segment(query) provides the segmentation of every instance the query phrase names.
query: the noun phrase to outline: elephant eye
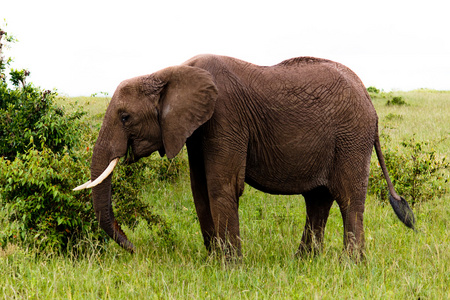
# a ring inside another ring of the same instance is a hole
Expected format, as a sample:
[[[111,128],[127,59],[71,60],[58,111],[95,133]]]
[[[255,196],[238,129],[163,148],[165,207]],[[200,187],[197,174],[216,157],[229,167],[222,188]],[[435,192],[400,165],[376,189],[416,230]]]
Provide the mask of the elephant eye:
[[[129,115],[124,113],[124,114],[121,115],[121,119],[122,123],[124,123],[128,120],[130,116]]]

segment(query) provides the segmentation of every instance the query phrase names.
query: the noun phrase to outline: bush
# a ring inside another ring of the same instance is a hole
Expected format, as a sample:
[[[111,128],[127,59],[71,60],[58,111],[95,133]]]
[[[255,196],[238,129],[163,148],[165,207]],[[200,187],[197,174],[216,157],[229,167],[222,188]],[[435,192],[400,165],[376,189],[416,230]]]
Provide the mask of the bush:
[[[145,219],[150,224],[157,222],[163,222],[159,216],[155,215],[150,212],[151,208],[148,204],[143,203],[139,196],[142,191],[142,187],[148,184],[149,179],[146,175],[147,163],[145,160],[141,160],[131,165],[121,165],[115,168],[112,181],[112,199],[116,217],[121,224],[125,224],[131,228],[135,227],[139,218]]]
[[[402,195],[406,199],[413,205],[422,202],[430,200],[434,197],[440,197],[447,192],[448,187],[450,164],[445,157],[438,155],[432,146],[438,142],[434,142],[416,141],[414,137],[403,141],[399,147],[393,146],[390,137],[382,132],[381,137],[383,139],[382,148],[387,168],[391,179],[398,194]],[[377,161],[372,161],[369,182],[369,193],[373,194],[383,201],[388,201],[388,191],[385,180],[380,167]]]
[[[376,87],[371,86],[367,88],[368,93],[372,100],[380,99],[385,100],[386,100],[386,105],[407,105],[406,101],[400,96],[394,96],[393,97],[392,92],[387,93],[376,88]]]
[[[25,84],[22,88],[15,86],[11,90],[5,82],[0,82],[0,119],[0,155],[7,157],[12,160],[19,153],[25,153],[25,151],[33,147],[38,150],[43,150],[44,146],[50,149],[54,152],[61,152],[65,148],[72,149],[81,137],[78,133],[78,121],[84,113],[80,109],[68,114],[54,104],[56,92],[44,91],[30,84]]]
[[[184,148],[177,156],[170,160],[165,156],[161,159],[158,154],[150,157],[149,167],[151,171],[153,178],[162,181],[175,182],[183,173],[188,171],[188,164],[187,159]]]
[[[379,94],[380,92],[380,90],[375,87],[371,86],[367,88],[367,91],[370,93]]]
[[[3,58],[1,54],[2,44],[2,37],[7,36],[5,32],[0,30],[0,157],[0,229],[0,245],[5,247],[7,243],[21,243],[27,246],[36,245],[39,250],[51,251],[66,249],[70,242],[74,243],[88,235],[94,238],[102,238],[103,234],[97,228],[88,191],[76,194],[72,193],[72,188],[77,185],[75,180],[80,178],[89,171],[87,151],[77,151],[76,148],[81,140],[89,131],[87,126],[81,123],[80,117],[84,114],[80,109],[68,114],[54,104],[56,92],[45,91],[26,83],[26,79],[30,72],[26,70],[10,70],[9,75],[12,87],[8,86],[6,72],[12,60]],[[13,38],[7,38],[5,42],[11,42]]]
[[[2,228],[0,232],[0,242],[3,247],[10,243],[23,243],[29,245],[36,245],[39,250],[44,251],[65,250],[70,242],[74,243],[88,236],[101,240],[105,235],[99,230],[92,207],[90,197],[90,192],[86,190],[76,194],[72,192],[72,188],[77,184],[76,180],[87,172],[88,165],[81,161],[86,161],[88,153],[76,160],[67,153],[55,153],[46,147],[42,150],[30,149],[19,155],[12,161],[0,157],[0,200],[4,218]]]
[[[54,152],[59,152],[66,148],[71,149],[78,141],[81,134],[77,134],[78,126],[76,120],[80,119],[84,112],[77,110],[69,114],[67,114],[53,103],[57,93],[35,87],[31,84],[26,84],[26,79],[31,73],[27,70],[19,70],[11,69],[9,73],[12,88],[8,87],[6,72],[12,61],[11,57],[5,60],[1,51],[4,45],[15,41],[13,37],[6,35],[8,34],[0,29],[0,72],[1,76],[0,85],[0,155],[13,160],[17,153],[22,153],[31,148],[39,150],[43,150],[44,146],[50,149]]]
[[[390,113],[385,116],[385,120],[390,121],[400,121],[404,119],[404,117],[402,115]]]
[[[397,105],[402,106],[400,105],[405,105],[407,104],[405,100],[404,101],[403,97],[399,96],[396,96],[391,99],[388,99],[386,103],[386,105]]]
[[[75,193],[71,190],[79,184],[81,179],[88,177],[90,159],[92,155],[92,146],[76,151],[56,153],[45,147],[41,151],[33,148],[28,150],[11,161],[3,157],[0,160],[0,198],[1,216],[0,245],[4,247],[9,243],[15,244],[19,243],[29,246],[36,246],[38,250],[48,252],[64,250],[71,244],[75,246],[87,238],[96,240],[99,244],[107,240],[106,235],[99,227],[92,207],[91,190],[83,190]],[[169,246],[174,243],[175,234],[164,218],[153,212],[151,206],[143,202],[140,196],[143,186],[150,185],[152,180],[157,181],[175,181],[187,165],[184,156],[176,159],[177,164],[170,165],[172,161],[147,158],[130,165],[120,165],[114,170],[112,185],[112,196],[113,206],[117,220],[133,230],[140,220],[144,220],[152,231],[156,231]]]

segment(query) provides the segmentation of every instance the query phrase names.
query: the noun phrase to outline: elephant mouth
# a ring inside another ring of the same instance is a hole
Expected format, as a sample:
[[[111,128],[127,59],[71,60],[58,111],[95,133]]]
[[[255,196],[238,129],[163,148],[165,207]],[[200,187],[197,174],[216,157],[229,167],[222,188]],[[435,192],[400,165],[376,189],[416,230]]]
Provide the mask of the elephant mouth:
[[[132,141],[129,141],[127,147],[126,154],[125,152],[123,163],[129,165],[138,162],[141,158],[150,156],[153,152],[158,151],[159,155],[163,158],[166,153],[165,148],[161,145],[153,143],[145,143],[141,140],[136,140]]]
[[[127,150],[124,157],[124,161],[123,159],[124,164],[129,165],[138,161],[140,159],[136,157],[131,146],[132,145],[128,145]]]
[[[158,151],[158,152],[160,156],[160,157],[164,157],[164,156],[166,153],[164,147],[161,147]]]

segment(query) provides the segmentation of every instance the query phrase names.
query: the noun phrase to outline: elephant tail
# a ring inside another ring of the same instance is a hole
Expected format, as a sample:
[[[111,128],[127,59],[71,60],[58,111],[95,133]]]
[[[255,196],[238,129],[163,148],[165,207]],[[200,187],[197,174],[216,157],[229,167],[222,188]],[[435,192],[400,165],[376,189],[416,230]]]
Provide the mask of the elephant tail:
[[[394,211],[399,219],[409,228],[414,229],[415,222],[415,218],[412,210],[406,200],[402,197],[397,194],[395,190],[392,182],[389,176],[388,172],[383,155],[381,149],[380,141],[378,132],[377,130],[374,145],[378,160],[383,173],[387,183],[389,191],[389,197],[390,203]]]

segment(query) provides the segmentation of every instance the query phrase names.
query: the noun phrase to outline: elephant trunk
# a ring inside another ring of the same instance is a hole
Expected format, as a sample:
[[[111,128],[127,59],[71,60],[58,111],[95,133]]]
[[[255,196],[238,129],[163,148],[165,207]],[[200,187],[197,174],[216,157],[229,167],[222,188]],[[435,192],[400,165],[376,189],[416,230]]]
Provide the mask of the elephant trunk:
[[[110,174],[100,183],[93,187],[92,196],[93,194],[93,204],[96,216],[101,228],[115,241],[126,250],[132,253],[134,252],[134,245],[129,241],[114,217],[114,214],[112,209],[111,194],[111,180],[112,174]],[[96,145],[94,149],[91,166],[91,180],[92,182],[104,172],[110,162],[110,155],[105,155],[103,148]]]

